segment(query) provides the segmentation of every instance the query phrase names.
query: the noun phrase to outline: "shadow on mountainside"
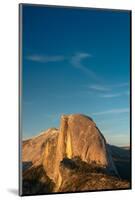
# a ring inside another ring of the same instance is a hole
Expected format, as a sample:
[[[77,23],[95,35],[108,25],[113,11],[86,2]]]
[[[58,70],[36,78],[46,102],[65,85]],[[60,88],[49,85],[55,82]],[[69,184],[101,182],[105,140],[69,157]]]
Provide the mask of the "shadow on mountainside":
[[[130,168],[130,151],[128,147],[122,148],[114,146],[107,144],[105,138],[96,125],[96,123],[89,117],[84,115],[78,114],[73,114],[71,115],[62,115],[59,130],[53,128],[42,132],[38,135],[30,139],[23,142],[22,153],[22,157],[23,163],[22,165],[23,175],[22,179],[23,195],[45,194],[57,192],[68,192],[87,191],[129,189],[131,181],[130,176],[131,171]]]
[[[52,193],[53,189],[55,185],[51,179],[47,176],[45,171],[42,165],[38,166],[37,167],[33,166],[28,169],[24,171],[23,176],[23,195],[35,195],[39,194]]]
[[[108,145],[108,147],[112,156],[114,162],[118,171],[120,178],[113,176],[109,175],[104,168],[102,168],[95,163],[89,164],[83,161],[78,157],[74,157],[73,159],[64,158],[60,163],[60,169],[62,177],[63,180],[58,192],[66,192],[83,191],[98,190],[111,189],[130,188],[130,182],[129,184],[131,178],[130,173],[130,149],[118,147],[110,145]],[[42,165],[38,166],[33,166],[32,162],[30,161],[26,161],[22,163],[23,175],[23,195],[28,195],[53,193],[55,187],[55,183],[47,176],[44,168]]]
[[[65,158],[60,162],[60,173],[62,178],[62,182],[59,189],[58,188],[57,192],[68,192],[87,191],[108,190],[127,188],[130,188],[130,185],[128,181],[124,180],[121,179],[116,176],[109,175],[103,167],[101,167],[94,162],[90,164],[87,163],[83,161],[78,157],[74,157],[73,159]],[[55,184],[51,179],[47,176],[43,166],[41,165],[39,166],[32,166],[25,170],[23,174],[23,195],[32,195],[53,193],[56,185]]]
[[[110,175],[104,168],[105,167],[101,167],[94,162],[90,164],[87,163],[81,160],[81,159],[77,157],[72,159],[65,158],[61,161],[60,166],[60,170],[62,177],[62,183],[59,189],[59,192],[69,192],[84,191],[88,191],[107,190],[120,189],[129,188],[130,186],[129,182],[120,178],[119,177]]]
[[[31,161],[26,161],[22,163],[22,168],[23,172],[28,169],[33,165]]]
[[[130,148],[128,149],[124,148],[111,145],[108,145],[111,154],[116,167],[121,178],[126,180],[131,181],[131,170],[130,155]]]

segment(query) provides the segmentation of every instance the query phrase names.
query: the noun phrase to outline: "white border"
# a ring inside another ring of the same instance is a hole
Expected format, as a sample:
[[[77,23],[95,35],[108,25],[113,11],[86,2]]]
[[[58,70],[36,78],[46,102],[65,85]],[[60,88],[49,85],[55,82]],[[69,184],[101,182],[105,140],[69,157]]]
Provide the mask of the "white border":
[[[0,90],[1,94],[0,99],[0,154],[1,161],[0,168],[0,193],[1,199],[19,199],[15,192],[18,187],[18,3],[36,3],[40,4],[61,5],[75,6],[86,7],[107,8],[122,9],[132,9],[132,27],[133,31],[132,36],[133,55],[135,55],[134,51],[135,45],[134,34],[135,36],[135,0],[130,0],[126,1],[122,0],[74,0],[37,0],[22,1],[12,0],[5,0],[1,2],[0,11],[0,64]],[[51,199],[55,198],[60,199],[84,199],[90,198],[99,200],[106,199],[126,199],[132,198],[135,193],[135,175],[134,171],[135,167],[135,162],[134,159],[132,163],[133,173],[133,190],[121,191],[117,191],[84,193],[54,195],[41,196],[27,197],[22,198],[39,199],[45,199],[43,198]],[[135,76],[134,63],[135,63],[134,56],[132,56],[133,64],[132,76],[133,84],[132,90],[133,102],[135,102],[135,99],[133,91],[135,91],[134,80]],[[132,132],[132,136],[133,148],[135,147],[134,124],[133,125]],[[135,120],[135,112],[133,112],[133,123]],[[133,158],[135,158],[135,154],[133,149]],[[133,105],[133,111],[135,110]]]

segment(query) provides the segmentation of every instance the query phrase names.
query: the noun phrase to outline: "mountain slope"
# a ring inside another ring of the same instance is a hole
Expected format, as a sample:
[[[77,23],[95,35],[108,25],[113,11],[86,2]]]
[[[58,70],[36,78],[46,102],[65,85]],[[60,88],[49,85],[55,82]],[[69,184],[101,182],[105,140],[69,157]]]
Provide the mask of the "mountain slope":
[[[28,175],[32,172],[36,169],[40,166],[42,167],[42,171],[43,177],[48,177],[47,179],[42,178],[53,185],[53,192],[68,191],[66,182],[72,182],[72,177],[77,177],[78,181],[83,178],[83,185],[81,186],[82,190],[86,188],[89,190],[100,189],[102,184],[102,189],[111,188],[111,182],[112,176],[116,180],[114,185],[113,188],[117,188],[122,187],[129,187],[129,183],[124,183],[120,178],[112,156],[112,152],[114,152],[114,148],[106,144],[106,141],[94,122],[91,118],[80,114],[75,114],[73,115],[63,115],[61,118],[60,129],[49,129],[38,136],[23,142],[22,154],[22,158],[24,165],[24,171],[23,176],[25,183],[29,182]],[[72,175],[69,176],[65,176],[67,171],[67,164],[70,165],[71,163],[78,167],[74,169],[76,170],[68,169]],[[95,182],[95,186],[91,185],[93,180],[94,182],[94,177],[101,181]],[[106,176],[104,183],[101,182],[102,178],[100,177],[104,177]],[[86,181],[85,177],[89,177],[89,181]],[[75,190],[78,190],[78,186],[76,184]],[[86,173],[86,168],[90,172]],[[67,159],[66,166],[65,163],[65,159]],[[80,168],[84,170],[79,171]],[[96,172],[100,171],[100,173]],[[39,180],[36,178],[38,182]],[[119,183],[117,186],[117,182]]]

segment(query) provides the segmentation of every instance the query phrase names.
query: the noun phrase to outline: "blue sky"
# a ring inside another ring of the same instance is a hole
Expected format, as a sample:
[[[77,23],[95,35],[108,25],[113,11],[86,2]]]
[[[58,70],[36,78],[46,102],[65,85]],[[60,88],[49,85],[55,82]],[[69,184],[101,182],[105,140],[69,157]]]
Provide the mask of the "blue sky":
[[[106,138],[108,142],[117,145],[128,145],[130,140],[129,114],[130,104],[129,106],[130,90],[130,17],[128,11],[119,12],[108,10],[82,9],[68,9],[52,7],[39,7],[23,5],[23,16],[22,21],[23,27],[22,78],[23,83],[22,110],[22,120],[23,138],[28,138],[33,136],[50,127],[59,127],[60,117],[63,114],[82,113],[91,116],[94,120],[99,128]]]

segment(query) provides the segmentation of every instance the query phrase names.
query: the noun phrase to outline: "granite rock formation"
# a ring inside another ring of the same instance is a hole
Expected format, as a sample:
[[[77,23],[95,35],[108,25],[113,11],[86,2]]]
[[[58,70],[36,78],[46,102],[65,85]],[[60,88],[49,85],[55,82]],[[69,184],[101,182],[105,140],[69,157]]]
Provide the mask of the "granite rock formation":
[[[63,191],[62,186],[64,173],[61,169],[61,163],[64,159],[68,159],[69,163],[77,158],[81,160],[81,162],[85,162],[89,166],[94,165],[99,168],[103,170],[107,175],[114,176],[119,176],[111,155],[110,150],[107,145],[104,137],[98,128],[97,129],[95,122],[91,118],[81,114],[75,114],[71,115],[62,115],[59,129],[52,128],[42,133],[36,137],[30,139],[23,142],[22,153],[22,159],[24,163],[31,162],[33,166],[29,168],[29,171],[32,167],[37,168],[38,166],[42,166],[44,170],[47,177],[51,180],[54,185],[53,190],[54,192]],[[27,166],[24,172],[25,178],[26,176]]]

